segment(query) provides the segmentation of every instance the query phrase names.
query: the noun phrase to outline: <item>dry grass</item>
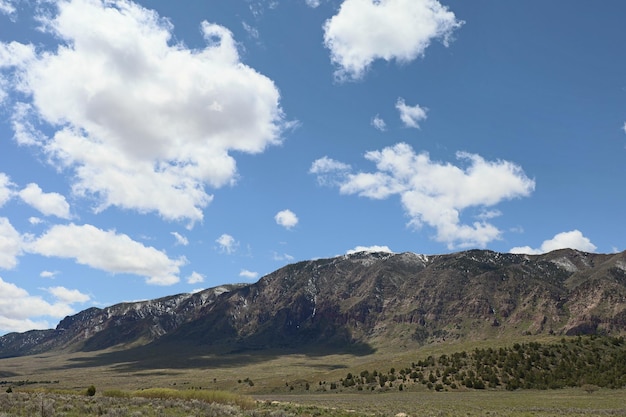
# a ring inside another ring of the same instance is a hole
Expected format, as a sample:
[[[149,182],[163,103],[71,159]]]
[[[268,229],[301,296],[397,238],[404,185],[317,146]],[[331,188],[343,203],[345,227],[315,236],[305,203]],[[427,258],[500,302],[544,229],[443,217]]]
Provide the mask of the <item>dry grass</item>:
[[[336,417],[361,415],[388,416],[404,413],[410,416],[566,416],[626,416],[626,390],[601,390],[590,394],[581,389],[551,391],[479,392],[429,392],[425,390],[349,393],[338,390],[322,393],[317,391],[320,381],[337,381],[350,372],[357,375],[362,369],[388,371],[392,366],[398,369],[427,356],[498,345],[506,346],[517,340],[501,339],[481,342],[436,344],[425,346],[393,346],[379,347],[375,354],[317,354],[279,351],[230,354],[210,354],[198,348],[180,352],[155,352],[152,356],[113,351],[86,353],[61,353],[19,358],[0,359],[0,371],[8,383],[0,388],[0,417],[27,416],[146,416],[222,416],[277,417],[300,416]],[[98,389],[95,397],[84,396],[85,391],[92,383]],[[8,386],[13,386],[13,394],[3,393]],[[254,405],[250,397],[258,398],[262,401]]]

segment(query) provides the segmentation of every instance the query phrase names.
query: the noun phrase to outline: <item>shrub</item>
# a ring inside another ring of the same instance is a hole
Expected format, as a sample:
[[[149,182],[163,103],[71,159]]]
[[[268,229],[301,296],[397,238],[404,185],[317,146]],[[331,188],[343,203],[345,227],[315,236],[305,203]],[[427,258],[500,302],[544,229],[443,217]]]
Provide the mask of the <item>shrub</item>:
[[[89,396],[94,396],[96,392],[96,389],[94,385],[90,385],[87,389],[86,391],[86,395]]]

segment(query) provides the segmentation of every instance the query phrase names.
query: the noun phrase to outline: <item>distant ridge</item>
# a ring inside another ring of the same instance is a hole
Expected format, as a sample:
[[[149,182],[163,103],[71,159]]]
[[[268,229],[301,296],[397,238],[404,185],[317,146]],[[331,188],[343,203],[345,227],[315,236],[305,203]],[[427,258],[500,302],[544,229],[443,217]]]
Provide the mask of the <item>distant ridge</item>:
[[[149,345],[189,344],[223,350],[261,350],[270,348],[324,345],[329,348],[356,346],[371,348],[389,343],[420,344],[462,339],[496,338],[509,335],[558,334],[626,334],[626,252],[614,254],[597,254],[565,249],[541,255],[504,254],[485,250],[473,250],[451,254],[428,256],[411,253],[394,254],[361,252],[332,258],[300,262],[286,266],[262,278],[254,284],[225,285],[191,294],[181,294],[148,301],[118,304],[107,308],[90,308],[62,320],[55,329],[13,333],[0,337],[0,357],[20,356],[51,351],[93,351],[113,347],[120,349]]]

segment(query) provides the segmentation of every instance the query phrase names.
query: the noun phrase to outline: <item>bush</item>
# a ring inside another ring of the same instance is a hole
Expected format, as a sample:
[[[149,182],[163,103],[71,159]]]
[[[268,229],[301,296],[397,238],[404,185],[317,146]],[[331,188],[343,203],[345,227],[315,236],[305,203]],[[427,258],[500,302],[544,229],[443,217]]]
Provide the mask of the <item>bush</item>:
[[[87,388],[86,393],[87,396],[94,396],[96,392],[96,389],[94,385],[92,385]]]

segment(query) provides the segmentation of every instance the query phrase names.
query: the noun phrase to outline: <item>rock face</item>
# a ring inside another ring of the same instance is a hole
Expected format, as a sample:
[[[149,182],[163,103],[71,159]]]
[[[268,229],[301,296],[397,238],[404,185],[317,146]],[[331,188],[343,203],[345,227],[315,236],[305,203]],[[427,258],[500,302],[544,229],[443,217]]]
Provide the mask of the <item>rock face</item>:
[[[192,294],[183,294],[151,301],[121,304],[103,309],[91,308],[61,321],[56,329],[4,335],[0,340],[0,357],[29,354],[61,349],[98,350],[113,346],[128,347],[151,343],[185,343],[243,350],[320,345],[335,347],[360,344],[371,346],[387,343],[423,343],[450,339],[496,337],[507,334],[541,334],[626,333],[626,252],[615,254],[593,254],[570,250],[561,250],[542,255],[513,255],[480,250],[432,256],[412,254],[362,253],[287,265],[250,285],[223,286]]]

